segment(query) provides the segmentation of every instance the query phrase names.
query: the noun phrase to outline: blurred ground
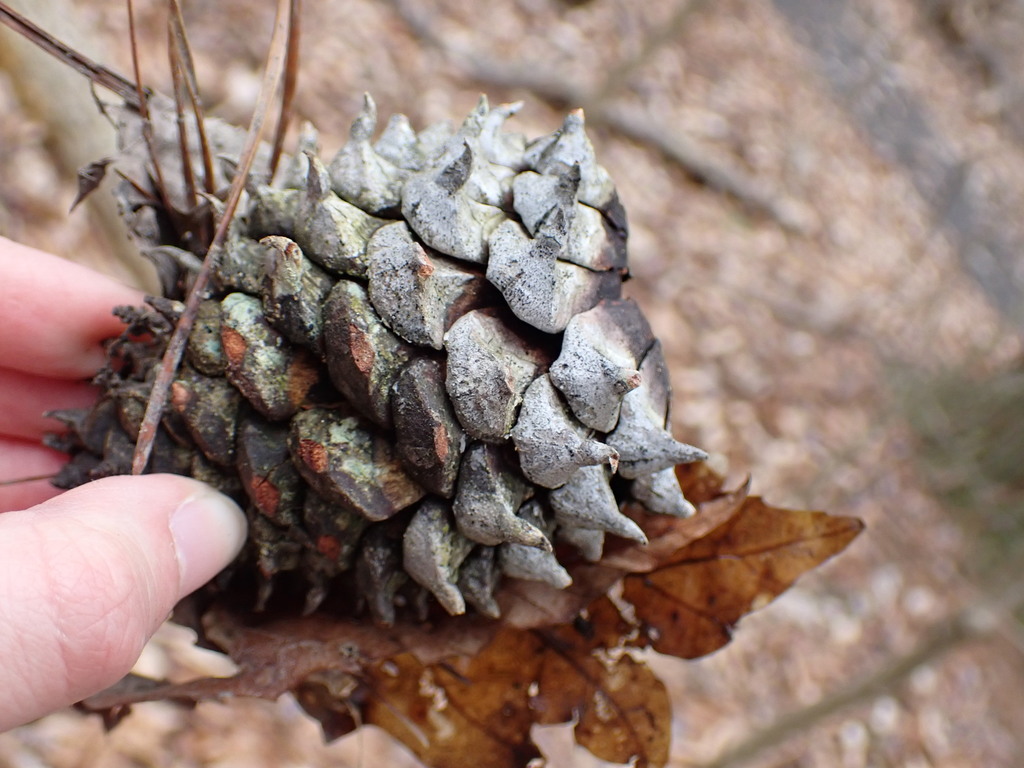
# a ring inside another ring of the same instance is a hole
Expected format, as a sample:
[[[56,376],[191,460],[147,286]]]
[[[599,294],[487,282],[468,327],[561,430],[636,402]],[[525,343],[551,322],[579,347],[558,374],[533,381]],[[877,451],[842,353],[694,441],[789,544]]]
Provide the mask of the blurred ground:
[[[431,0],[422,3],[308,0],[298,112],[319,126],[328,156],[343,142],[364,90],[372,92],[383,115],[404,110],[417,126],[467,113],[483,90],[496,101],[525,100],[515,126],[532,137],[555,129],[565,108],[583,104],[600,158],[614,176],[631,220],[632,293],[643,302],[674,368],[676,435],[710,450],[735,479],[752,472],[755,490],[775,503],[864,517],[869,528],[849,550],[743,624],[727,649],[693,664],[654,659],[676,701],[673,765],[974,767],[1018,766],[1024,745],[1024,632],[1011,611],[1020,601],[1021,434],[1020,359],[1024,168],[1019,52],[1024,9],[1010,0],[830,0],[688,1]],[[186,712],[161,704],[143,706],[108,737],[96,722],[65,712],[0,737],[0,766],[411,766],[411,758],[368,731],[326,746],[292,702],[207,704]],[[66,217],[75,182],[53,150],[61,139],[17,86],[31,71],[0,72],[0,233],[99,266],[115,250],[83,210]],[[254,98],[271,17],[243,0],[192,0],[185,5],[207,103],[227,119],[244,123]],[[74,9],[94,51],[121,72],[129,72],[126,21],[120,0],[91,0]],[[188,650],[180,632],[168,631],[142,661],[148,671],[185,675],[216,668],[217,661]],[[138,2],[146,78],[166,91],[162,2]],[[595,764],[557,729],[543,736],[553,766]]]

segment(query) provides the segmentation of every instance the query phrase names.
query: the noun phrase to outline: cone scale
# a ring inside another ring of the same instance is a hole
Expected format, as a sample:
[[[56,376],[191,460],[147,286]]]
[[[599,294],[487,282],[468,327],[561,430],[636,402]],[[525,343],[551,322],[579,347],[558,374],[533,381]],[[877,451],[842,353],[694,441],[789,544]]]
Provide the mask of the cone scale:
[[[663,357],[639,306],[620,296],[626,274],[626,219],[609,175],[597,162],[578,110],[554,134],[530,141],[503,128],[518,106],[480,103],[457,130],[435,125],[417,134],[402,115],[393,117],[375,142],[378,111],[368,95],[344,148],[329,162],[315,155],[316,136],[307,132],[280,185],[250,184],[248,209],[238,216],[194,328],[163,419],[150,469],[191,474],[234,496],[249,512],[252,540],[230,577],[257,582],[256,607],[271,605],[281,580],[304,585],[303,612],[342,605],[390,624],[401,611],[499,614],[495,594],[503,575],[566,587],[572,582],[560,558],[598,560],[609,535],[645,544],[645,534],[620,509],[636,501],[657,513],[683,516],[693,513],[670,469],[675,463],[705,459],[703,451],[676,441],[668,430],[669,385]],[[107,391],[93,410],[59,414],[71,432],[53,440],[74,456],[56,481],[65,488],[129,470],[138,417],[179,307],[172,292],[148,306],[120,310],[129,328],[109,346],[110,362],[98,379]],[[168,286],[187,286],[198,260],[132,222]]]

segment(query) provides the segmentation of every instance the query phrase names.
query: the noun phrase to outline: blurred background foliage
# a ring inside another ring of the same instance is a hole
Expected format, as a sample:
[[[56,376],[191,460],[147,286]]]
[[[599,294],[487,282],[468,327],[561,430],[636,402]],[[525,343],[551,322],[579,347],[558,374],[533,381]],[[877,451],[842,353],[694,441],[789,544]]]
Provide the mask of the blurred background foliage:
[[[974,550],[966,561],[970,575],[984,583],[1015,575],[1024,558],[1024,369],[1016,365],[981,378],[961,370],[929,374],[899,369],[890,372],[897,389],[900,405],[917,439],[917,460],[926,484],[963,531]]]

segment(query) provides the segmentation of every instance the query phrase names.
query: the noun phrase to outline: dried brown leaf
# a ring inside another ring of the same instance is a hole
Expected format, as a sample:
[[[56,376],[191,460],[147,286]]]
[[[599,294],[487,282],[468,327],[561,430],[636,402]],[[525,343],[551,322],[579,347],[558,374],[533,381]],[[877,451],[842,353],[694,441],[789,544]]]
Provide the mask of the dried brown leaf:
[[[570,624],[554,630],[525,631],[506,626],[480,653],[442,664],[424,665],[409,653],[382,663],[371,674],[364,717],[403,741],[427,765],[449,768],[474,767],[485,754],[488,766],[516,768],[541,755],[529,735],[532,725],[562,723],[576,719],[575,732],[578,743],[602,759],[622,763],[635,760],[637,766],[662,765],[668,760],[670,706],[664,686],[648,667],[625,653],[615,656],[600,654],[596,636]]]
[[[734,625],[745,614],[770,602],[803,574],[844,549],[864,526],[855,518],[833,517],[822,512],[786,510],[769,506],[757,497],[750,497],[720,525],[701,538],[682,548],[651,573],[626,576],[622,596],[634,605],[638,619],[648,627],[652,647],[659,652],[683,658],[694,658],[713,652],[730,641]]]
[[[581,563],[573,568],[574,585],[565,591],[532,582],[509,582],[501,592],[502,623],[479,616],[443,617],[431,624],[401,623],[386,629],[358,619],[339,619],[325,615],[258,621],[224,605],[201,611],[204,641],[227,652],[240,668],[236,676],[174,685],[141,685],[134,679],[84,702],[87,709],[120,715],[130,703],[159,699],[189,703],[230,694],[273,699],[289,691],[321,723],[328,738],[338,737],[365,723],[376,724],[407,745],[428,766],[455,768],[478,765],[483,754],[493,766],[523,766],[540,754],[530,735],[532,725],[573,722],[576,741],[601,759],[647,766],[666,764],[672,715],[663,683],[629,648],[648,648],[687,659],[705,655],[727,643],[738,618],[782,593],[799,575],[842,550],[863,528],[859,521],[812,512],[779,509],[747,496],[747,487],[725,494],[716,475],[698,468],[681,476],[691,496],[703,500],[696,517],[680,520],[633,511],[654,542],[650,555],[634,545],[621,547],[600,564]],[[609,589],[622,580],[621,604],[608,597]],[[624,614],[617,606],[632,603]]]
[[[548,649],[541,671],[538,696],[533,704],[539,725],[561,723],[576,719],[575,741],[601,759],[625,764],[635,758],[640,766],[664,764],[668,757],[671,716],[670,702],[663,684],[643,662],[615,650],[634,629],[607,597],[601,597],[589,607],[586,618],[556,629],[535,631],[546,641]]]
[[[701,539],[735,516],[745,502],[749,491],[749,482],[738,489],[703,502],[700,507],[700,515],[682,519],[645,512],[639,505],[633,505],[628,511],[640,525],[649,538],[649,544],[642,546],[633,544],[625,547],[611,548],[602,560],[602,564],[618,569],[625,573],[643,573],[659,568],[676,556],[678,552],[691,543]]]
[[[514,768],[540,756],[531,736],[532,725],[573,722],[577,742],[605,761],[662,767],[668,756],[672,713],[663,683],[628,649],[649,647],[670,655],[693,659],[726,645],[740,616],[775,598],[803,573],[845,548],[863,527],[858,520],[775,508],[747,495],[747,486],[724,493],[720,477],[700,466],[680,471],[681,484],[700,507],[694,518],[678,519],[629,510],[653,541],[647,548],[621,543],[600,564],[578,563],[572,569],[574,584],[565,591],[534,582],[510,581],[499,595],[504,616],[500,623],[478,616],[442,617],[430,624],[401,623],[387,629],[362,620],[319,615],[268,621],[222,605],[198,611],[190,622],[202,630],[204,642],[227,652],[240,668],[231,678],[198,680],[182,684],[142,684],[134,678],[83,703],[86,709],[120,716],[131,703],[160,699],[191,703],[228,694],[273,699],[289,691],[321,723],[327,738],[337,738],[365,723],[377,725],[407,745],[428,766],[443,768],[476,767],[485,754],[489,765]],[[621,604],[607,594],[622,581]]]
[[[371,693],[364,709],[365,720],[382,728],[403,742],[427,765],[449,768],[476,768],[485,755],[487,764],[498,768],[522,766],[541,754],[528,735],[534,716],[530,709],[529,682],[536,678],[544,651],[543,641],[528,632],[506,627],[486,650],[472,657],[461,657],[451,665],[425,665],[410,653],[383,662],[371,671],[368,684]]]

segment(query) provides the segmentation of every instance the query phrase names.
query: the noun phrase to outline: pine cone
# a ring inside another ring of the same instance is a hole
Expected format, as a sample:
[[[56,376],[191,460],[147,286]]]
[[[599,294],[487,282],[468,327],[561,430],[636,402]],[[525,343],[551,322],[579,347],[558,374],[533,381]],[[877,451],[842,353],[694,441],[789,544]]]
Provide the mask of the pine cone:
[[[661,348],[637,304],[620,296],[626,265],[626,218],[608,174],[596,161],[579,111],[570,114],[559,131],[531,142],[502,128],[518,104],[490,109],[484,98],[457,131],[438,125],[416,134],[402,115],[393,117],[375,144],[376,109],[369,96],[345,146],[327,166],[315,155],[315,136],[307,133],[281,187],[250,181],[248,211],[237,218],[214,274],[214,291],[203,303],[163,418],[149,469],[196,476],[238,499],[250,516],[250,547],[220,584],[258,582],[258,607],[264,607],[283,580],[304,585],[306,613],[328,600],[337,610],[369,610],[379,622],[393,623],[397,606],[427,611],[426,590],[452,615],[471,607],[489,616],[499,614],[494,594],[502,574],[566,587],[572,580],[556,555],[600,560],[606,533],[643,543],[646,535],[620,508],[631,500],[666,515],[691,515],[672,468],[707,457],[702,451],[674,440],[669,431],[669,381]],[[138,183],[121,191],[130,222],[159,268],[166,296],[144,307],[118,309],[128,328],[109,347],[110,364],[98,377],[106,392],[93,410],[60,413],[70,430],[51,442],[74,455],[56,482],[66,488],[107,475],[127,473],[153,376],[199,261],[181,242],[165,242],[164,210],[139,197]],[[121,142],[130,144],[135,124],[124,123]]]

